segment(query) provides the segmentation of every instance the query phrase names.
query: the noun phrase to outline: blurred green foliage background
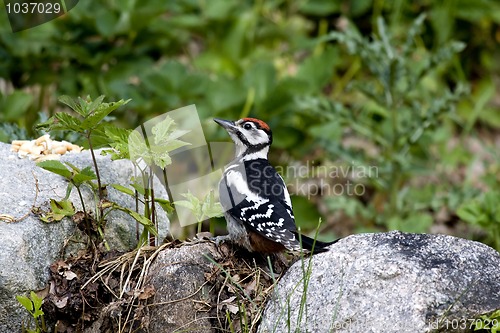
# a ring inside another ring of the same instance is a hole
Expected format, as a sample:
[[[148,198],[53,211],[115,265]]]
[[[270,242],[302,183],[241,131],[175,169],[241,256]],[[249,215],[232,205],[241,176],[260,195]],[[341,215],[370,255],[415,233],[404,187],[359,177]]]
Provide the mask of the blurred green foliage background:
[[[236,119],[246,116],[261,118],[270,124],[275,138],[270,157],[274,165],[280,165],[293,196],[297,223],[306,230],[314,229],[320,215],[324,218],[320,233],[324,239],[360,232],[396,229],[412,232],[439,232],[480,240],[500,249],[500,96],[497,89],[500,79],[500,2],[493,0],[419,0],[415,1],[351,0],[324,1],[320,0],[287,1],[189,0],[181,1],[83,0],[65,16],[32,29],[11,34],[5,10],[0,10],[0,140],[6,142],[18,138],[33,138],[39,135],[33,126],[63,108],[56,102],[59,95],[81,96],[105,94],[108,101],[132,98],[127,107],[116,111],[113,122],[122,127],[133,128],[156,115],[190,104],[196,104],[210,140],[227,140],[226,134],[210,124],[213,117]],[[300,175],[292,172],[307,167]]]

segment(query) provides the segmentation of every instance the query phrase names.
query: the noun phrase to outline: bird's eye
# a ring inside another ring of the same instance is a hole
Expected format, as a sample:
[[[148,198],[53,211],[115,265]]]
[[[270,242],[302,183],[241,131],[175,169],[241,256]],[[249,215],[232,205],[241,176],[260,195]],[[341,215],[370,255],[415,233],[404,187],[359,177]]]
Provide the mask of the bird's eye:
[[[250,123],[246,123],[243,127],[244,129],[248,130],[252,129],[252,125]]]

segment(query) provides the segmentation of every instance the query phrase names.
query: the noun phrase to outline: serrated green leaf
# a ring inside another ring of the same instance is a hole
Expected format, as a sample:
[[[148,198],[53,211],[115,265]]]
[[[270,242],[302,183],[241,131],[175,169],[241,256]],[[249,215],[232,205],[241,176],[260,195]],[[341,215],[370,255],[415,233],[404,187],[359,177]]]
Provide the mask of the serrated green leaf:
[[[169,151],[183,146],[188,144],[178,140],[170,140],[168,130],[165,130],[166,127],[170,127],[173,123],[168,121],[164,123],[164,127],[158,127],[152,131],[156,133],[154,142],[160,142],[157,144],[153,144],[149,141],[149,146],[141,134],[137,131],[133,131],[130,133],[128,141],[130,158],[134,160],[142,159],[149,166],[155,165],[161,168],[164,168],[172,162]],[[179,133],[173,133],[173,135],[177,135]]]
[[[90,104],[89,108],[94,108],[90,112],[88,116],[83,121],[81,126],[87,130],[91,130],[95,127],[108,115],[113,111],[119,107],[128,103],[130,99],[125,101],[123,99],[119,101],[110,103],[101,103],[102,101],[101,97],[98,98],[100,99],[95,101]],[[96,102],[98,102],[99,105],[96,105]]]
[[[183,200],[175,201],[175,205],[178,206],[184,207],[192,211],[195,215],[198,221],[199,221],[199,217],[201,216],[201,204],[200,200],[189,191],[186,193],[182,194],[183,197],[187,199],[188,200]]]
[[[213,190],[211,190],[205,197],[203,201],[203,205],[202,210],[204,216],[211,218],[211,217],[222,216],[223,212],[223,209],[219,201],[215,199],[215,194]]]
[[[163,143],[167,141],[169,137],[169,132],[175,128],[175,123],[172,118],[171,118],[167,116],[165,119],[160,122],[152,127],[152,132],[155,144],[158,144]]]
[[[128,143],[128,138],[132,130],[118,127],[114,126],[110,124],[109,126],[106,126],[105,131],[106,135],[112,139],[112,141],[117,142]]]
[[[80,126],[81,120],[69,114],[62,112],[58,112],[53,116],[46,121],[38,124],[34,127],[38,130],[43,130],[47,131],[58,130],[67,131],[69,130],[81,133],[84,129]]]
[[[102,103],[105,97],[104,95],[101,95],[92,101],[92,100],[89,95],[85,100],[79,97],[78,99],[80,104],[84,110],[86,112],[85,113],[81,115],[85,117],[83,118],[87,118],[95,113],[103,103]]]
[[[152,127],[152,132],[153,136],[155,145],[160,146],[169,151],[176,149],[183,146],[188,145],[188,143],[177,140],[175,140],[184,135],[190,131],[184,130],[179,130],[174,122],[171,118],[167,116],[164,120]],[[165,148],[172,143],[171,147],[175,148]]]
[[[180,140],[174,139],[165,143],[161,148],[162,148],[168,152],[170,152],[174,150],[191,144]]]
[[[194,212],[196,210],[196,206],[191,202],[187,200],[177,200],[179,201],[175,201],[175,205],[178,206],[184,207]]]
[[[77,167],[73,164],[69,162],[65,162],[66,165],[69,166],[72,171],[72,177],[70,181],[77,186],[80,186],[82,183],[87,182],[87,184],[92,186],[93,187],[94,187],[92,183],[89,181],[93,180],[96,180],[97,178],[95,173],[92,168],[93,167],[88,166],[83,169],[81,169]]]
[[[129,146],[129,151],[130,157],[133,161],[141,159],[148,165],[152,165],[153,158],[152,154],[145,141],[143,137],[140,133],[136,131],[132,131],[129,136],[128,142]]]
[[[54,115],[55,119],[54,118],[53,125],[49,127],[52,130],[68,130],[78,132],[80,133],[84,131],[81,120],[67,113],[59,112]]]
[[[37,163],[37,167],[38,166],[48,171],[52,172],[61,176],[69,180],[72,176],[72,172],[61,162],[56,160],[46,160],[48,161],[44,161]]]
[[[223,215],[223,209],[219,202],[215,198],[214,191],[211,191],[201,200],[188,191],[189,192],[181,195],[188,200],[180,200],[175,202],[175,204],[186,208],[192,211],[196,218],[198,222],[214,217]]]
[[[171,158],[167,151],[165,151],[159,152],[161,151],[157,152],[159,153],[153,154],[153,160],[154,164],[162,169],[171,164],[172,162]]]
[[[35,129],[37,130],[44,131],[50,131],[53,124],[53,117],[52,117],[47,120],[43,122],[41,122],[35,125]]]
[[[76,172],[73,177],[71,181],[77,186],[78,186],[85,182],[89,182],[97,179],[96,175],[92,168],[90,166],[83,168],[80,172]]]
[[[109,144],[113,149],[106,149],[102,150],[101,155],[111,155],[111,160],[126,159],[130,159],[129,144],[129,135],[131,134],[132,130],[117,127],[113,126],[107,126],[104,130],[106,135],[110,140]]]
[[[77,103],[77,100],[76,100],[71,97],[67,95],[63,95],[58,98],[59,102],[60,102],[66,105],[76,112],[82,115],[83,115],[84,112],[81,107],[79,103]]]

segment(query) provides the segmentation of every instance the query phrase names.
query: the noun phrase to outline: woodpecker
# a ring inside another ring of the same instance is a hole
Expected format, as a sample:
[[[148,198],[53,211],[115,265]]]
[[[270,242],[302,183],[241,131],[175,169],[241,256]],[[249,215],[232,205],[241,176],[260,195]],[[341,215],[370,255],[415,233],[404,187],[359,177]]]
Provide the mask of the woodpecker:
[[[251,252],[270,253],[286,250],[292,251],[313,250],[313,243],[315,253],[328,251],[328,246],[335,242],[328,243],[316,241],[304,235],[299,235],[296,225],[289,193],[283,179],[272,165],[268,162],[268,153],[273,139],[271,129],[264,121],[253,118],[244,118],[237,121],[214,119],[214,121],[226,130],[235,144],[235,159],[230,163],[226,167],[219,185],[220,200],[227,223],[228,235],[215,237],[216,244],[227,240],[243,247]]]

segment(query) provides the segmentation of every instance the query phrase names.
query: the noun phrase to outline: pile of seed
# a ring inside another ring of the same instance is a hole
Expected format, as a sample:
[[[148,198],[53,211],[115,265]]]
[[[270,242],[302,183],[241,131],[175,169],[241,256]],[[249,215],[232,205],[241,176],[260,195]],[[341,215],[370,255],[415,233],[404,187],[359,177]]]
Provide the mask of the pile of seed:
[[[50,160],[59,159],[61,155],[68,153],[80,153],[83,148],[77,145],[75,145],[66,141],[60,141],[52,140],[48,134],[47,134],[35,140],[14,140],[12,143],[11,151],[16,152],[19,158],[28,158],[37,162],[45,160]]]

